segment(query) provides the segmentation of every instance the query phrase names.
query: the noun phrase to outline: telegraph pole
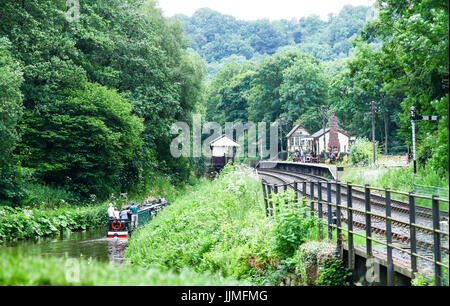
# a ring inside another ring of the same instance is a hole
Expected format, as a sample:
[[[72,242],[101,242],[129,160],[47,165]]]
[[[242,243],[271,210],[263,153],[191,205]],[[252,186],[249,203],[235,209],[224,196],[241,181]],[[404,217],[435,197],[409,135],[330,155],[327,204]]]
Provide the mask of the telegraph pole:
[[[280,132],[280,153],[284,152],[283,151],[283,142],[282,137],[283,139],[282,130],[282,119],[280,115],[279,121],[280,125],[280,130],[279,128]]]
[[[375,155],[376,151],[375,134],[375,103],[376,102],[372,101],[372,133],[373,151],[373,164],[375,165],[376,158]]]
[[[413,160],[414,174],[418,173],[417,172],[416,155],[416,148],[415,123],[416,115],[414,106],[411,106],[410,110],[411,112],[411,119],[412,133],[412,137],[413,155]]]

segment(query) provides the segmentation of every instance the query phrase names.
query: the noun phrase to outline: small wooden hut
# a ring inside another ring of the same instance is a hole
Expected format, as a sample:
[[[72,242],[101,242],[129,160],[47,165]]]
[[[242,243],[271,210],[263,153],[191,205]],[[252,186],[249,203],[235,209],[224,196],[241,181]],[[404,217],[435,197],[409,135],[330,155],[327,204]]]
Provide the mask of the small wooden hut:
[[[241,146],[226,135],[223,135],[218,138],[210,142],[209,144],[212,151],[211,166],[217,169],[222,169],[231,159],[234,163],[234,152],[233,148]]]

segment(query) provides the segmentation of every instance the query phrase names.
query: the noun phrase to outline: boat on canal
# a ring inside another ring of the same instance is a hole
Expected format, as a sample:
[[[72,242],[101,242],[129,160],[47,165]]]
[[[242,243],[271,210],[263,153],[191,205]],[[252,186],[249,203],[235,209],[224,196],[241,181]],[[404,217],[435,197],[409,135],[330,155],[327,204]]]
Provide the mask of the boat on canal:
[[[108,222],[107,229],[107,238],[111,239],[116,238],[129,238],[134,230],[144,226],[147,224],[165,207],[170,204],[167,200],[163,199],[159,199],[154,201],[147,201],[137,205],[138,207],[138,214],[137,227],[134,228],[131,224],[131,214],[128,215],[128,221],[117,219],[110,218]]]

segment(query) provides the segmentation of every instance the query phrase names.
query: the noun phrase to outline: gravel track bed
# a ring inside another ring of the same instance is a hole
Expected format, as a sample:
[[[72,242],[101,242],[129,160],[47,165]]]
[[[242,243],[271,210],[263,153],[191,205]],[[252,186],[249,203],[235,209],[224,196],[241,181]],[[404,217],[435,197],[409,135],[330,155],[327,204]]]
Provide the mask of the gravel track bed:
[[[273,174],[259,173],[270,184],[280,184],[293,183],[296,178],[288,174]],[[393,223],[391,228],[393,233],[399,234],[408,237],[410,236],[410,232],[409,227],[405,227]],[[423,241],[433,245],[433,237],[431,234],[420,231],[416,231],[416,237],[418,242]],[[393,249],[393,256],[409,263],[411,256],[401,251]],[[417,249],[417,253],[422,256],[432,259],[433,255],[432,250],[421,248],[418,244]],[[410,216],[393,210],[391,214],[393,218],[408,222]],[[355,198],[352,200],[353,208],[363,211],[365,210],[365,202]],[[384,221],[372,218],[371,222],[373,227],[379,228],[385,230],[387,225]],[[431,221],[425,218],[417,216],[416,221],[417,224],[428,227],[432,227]],[[418,258],[418,266],[425,268],[430,268],[433,264],[425,260]],[[355,212],[353,214],[353,221],[356,221],[365,224],[365,216],[364,216]],[[385,217],[385,210],[379,207],[372,205],[371,211]],[[377,245],[372,249],[376,250],[385,256],[387,253],[387,247]],[[409,243],[396,242],[396,246],[409,250],[410,246]],[[441,238],[441,245],[448,250],[448,238]],[[341,196],[341,204],[345,206],[347,203],[347,196]],[[381,241],[385,241],[385,236],[373,234],[372,235]],[[322,188],[322,199],[327,199],[326,188]],[[347,219],[347,212],[345,209],[341,209],[341,216]],[[336,193],[334,189],[331,194],[333,203],[336,201]],[[306,193],[310,196],[310,184],[307,184]],[[318,194],[317,187],[314,191],[315,197]],[[448,224],[447,227],[442,229],[448,233]],[[326,205],[323,205],[323,209],[326,213]]]

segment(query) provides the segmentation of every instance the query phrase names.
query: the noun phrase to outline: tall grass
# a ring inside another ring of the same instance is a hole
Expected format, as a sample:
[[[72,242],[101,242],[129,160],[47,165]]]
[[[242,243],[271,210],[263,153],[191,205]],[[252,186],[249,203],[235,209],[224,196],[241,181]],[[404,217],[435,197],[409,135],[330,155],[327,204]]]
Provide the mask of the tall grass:
[[[431,167],[419,168],[418,172],[414,176],[412,166],[401,168],[391,168],[380,166],[374,166],[372,167],[347,167],[343,173],[339,174],[339,180],[345,182],[351,182],[355,184],[362,185],[368,184],[374,187],[385,188],[389,188],[393,190],[405,192],[413,192],[414,185],[424,185],[445,188],[449,189],[449,176],[443,176],[435,172]],[[431,201],[424,199],[418,199],[416,204],[424,206],[431,206]],[[448,210],[448,203],[441,203],[441,210],[446,209]],[[400,199],[404,199],[407,197],[399,195],[392,194],[393,197]]]
[[[376,187],[389,188],[400,191],[413,192],[413,184],[426,185],[447,188],[449,187],[449,179],[448,175],[442,176],[429,167],[419,168],[418,172],[414,176],[412,166],[397,168],[391,168],[380,166],[373,166],[371,167],[347,167],[343,173],[338,177],[342,181],[350,181],[356,184],[369,184]]]
[[[81,259],[58,258],[52,257],[39,257],[19,254],[3,249],[0,253],[0,285],[24,285],[29,286],[33,285],[44,286],[68,286],[70,285],[81,286],[158,286],[229,286],[248,285],[248,283],[231,279],[225,279],[217,275],[213,275],[209,273],[196,273],[191,270],[185,269],[179,272],[154,268],[154,267],[147,269],[130,265],[117,265],[98,262],[91,262]]]
[[[245,275],[249,267],[245,261],[246,253],[252,241],[256,240],[263,232],[265,221],[265,214],[262,202],[262,193],[259,179],[248,168],[236,166],[231,170],[225,169],[215,181],[199,184],[195,192],[186,194],[164,210],[152,223],[134,234],[125,253],[130,262],[145,266],[156,265],[180,270],[184,267],[190,267],[198,271],[220,272],[225,277],[232,275],[236,277],[241,277]]]

